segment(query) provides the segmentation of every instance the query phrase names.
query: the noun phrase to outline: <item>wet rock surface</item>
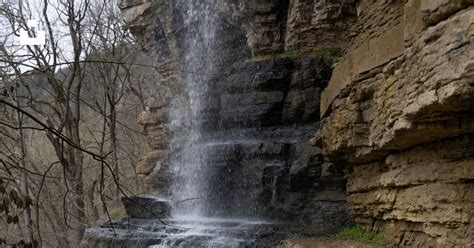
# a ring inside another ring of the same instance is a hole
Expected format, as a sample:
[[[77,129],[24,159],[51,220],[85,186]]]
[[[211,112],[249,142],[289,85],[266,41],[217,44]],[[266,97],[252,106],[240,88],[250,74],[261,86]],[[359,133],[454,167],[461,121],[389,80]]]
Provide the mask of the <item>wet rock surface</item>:
[[[210,74],[208,95],[204,98],[203,108],[197,111],[202,115],[201,123],[207,136],[225,141],[227,133],[267,133],[274,131],[273,135],[266,135],[276,140],[280,139],[278,131],[282,129],[317,128],[319,120],[319,104],[321,91],[326,85],[331,75],[333,60],[330,55],[325,53],[290,56],[284,53],[293,50],[312,50],[322,47],[336,48],[341,46],[345,41],[335,38],[343,35],[354,21],[352,17],[346,19],[340,18],[347,13],[355,12],[355,4],[351,1],[341,1],[341,3],[321,4],[315,2],[307,3],[288,1],[226,1],[217,1],[212,10],[215,17],[215,28],[218,35],[213,45],[212,58],[208,58],[210,53],[200,55],[215,64],[215,70],[211,71],[204,70],[199,72]],[[200,24],[187,25],[184,21],[186,10],[179,1],[143,1],[121,1],[119,6],[124,14],[124,19],[139,42],[151,56],[160,58],[157,62],[162,78],[156,83],[164,87],[160,94],[146,101],[147,110],[140,114],[139,121],[144,127],[147,134],[147,140],[153,151],[136,165],[137,171],[154,188],[155,192],[164,195],[169,194],[170,180],[169,154],[176,154],[176,145],[170,144],[173,139],[178,143],[183,143],[179,139],[189,128],[189,114],[180,115],[177,120],[169,114],[178,109],[184,113],[190,109],[185,89],[187,70],[183,64],[189,49],[187,40]],[[290,138],[304,143],[308,133],[297,132]],[[311,9],[311,18],[303,19],[302,5]],[[321,32],[325,33],[326,41],[318,45],[313,42],[315,36],[322,37]],[[292,48],[285,47],[286,36],[291,36]],[[263,176],[256,180],[253,184],[263,181]],[[302,28],[311,22],[309,30]],[[254,174],[262,174],[259,168]]]
[[[239,132],[224,131],[219,134],[217,139],[211,136],[204,142],[200,143],[201,154],[206,154],[206,162],[210,175],[205,191],[210,193],[197,200],[184,203],[191,206],[199,201],[212,211],[204,214],[211,215],[233,217],[241,216],[260,217],[271,219],[289,220],[308,225],[313,224],[318,225],[325,224],[328,230],[334,230],[351,222],[349,205],[345,201],[345,180],[343,172],[338,168],[326,169],[322,174],[324,161],[319,149],[304,143],[313,129],[310,125],[301,127],[260,129],[243,129]],[[228,138],[222,140],[222,135]]]
[[[170,216],[172,206],[168,200],[163,199],[155,197],[145,196],[134,196],[130,197],[123,197],[122,200],[124,206],[126,210],[127,215],[133,218],[140,218],[144,219],[148,218],[153,219],[166,218]]]
[[[340,168],[327,166],[319,149],[308,145],[307,141],[318,127],[320,94],[329,81],[333,65],[337,60],[336,55],[325,50],[328,45],[332,52],[345,43],[345,39],[338,41],[336,37],[345,33],[353,20],[340,18],[354,6],[353,1],[321,6],[316,1],[306,4],[312,6],[312,19],[300,20],[304,14],[293,1],[202,1],[193,6],[187,1],[119,1],[125,20],[140,45],[155,58],[162,78],[156,83],[162,86],[161,94],[146,100],[146,110],[138,117],[147,134],[147,142],[153,151],[136,165],[137,172],[144,177],[157,194],[168,198],[177,187],[196,187],[205,195],[192,195],[192,200],[178,199],[172,205],[187,205],[190,212],[196,204],[206,211],[203,216],[217,216],[227,218],[196,220],[188,216],[183,219],[168,219],[169,225],[165,226],[158,220],[150,219],[148,213],[131,214],[145,219],[130,218],[89,230],[83,243],[85,247],[198,247],[274,247],[283,239],[296,236],[334,232],[352,222],[350,208],[346,201],[344,176]],[[189,81],[205,82],[204,89],[198,87],[191,95],[187,90]],[[315,44],[312,40],[323,32],[332,34],[321,44]],[[235,220],[242,216],[275,221],[271,223]],[[202,27],[211,27],[217,35],[210,43]],[[198,126],[199,138],[189,145],[186,138]],[[185,170],[195,170],[196,174],[207,177],[189,180]],[[291,54],[292,50],[305,50],[311,53]],[[306,226],[318,227],[311,231],[299,230]],[[202,17],[195,20],[189,20],[189,14]],[[172,166],[175,161],[185,161],[176,168]],[[303,27],[309,23],[314,26],[306,31]],[[200,173],[203,163],[207,173]],[[194,101],[196,94],[201,95],[198,102]],[[192,156],[182,154],[193,150]],[[114,237],[111,224],[116,228]],[[342,6],[340,14],[336,9]],[[197,14],[192,11],[205,11]]]
[[[181,218],[157,220],[149,219],[125,219],[118,221],[108,223],[98,228],[89,229],[80,247],[97,248],[113,247],[118,248],[132,247],[143,248],[176,247],[208,247],[225,248],[248,247],[275,247],[283,240],[289,238],[322,235],[328,233],[321,229],[310,228],[306,229],[300,226],[295,226],[288,223],[276,223],[264,222],[256,220],[235,219],[201,218],[194,219],[190,216],[186,216]]]

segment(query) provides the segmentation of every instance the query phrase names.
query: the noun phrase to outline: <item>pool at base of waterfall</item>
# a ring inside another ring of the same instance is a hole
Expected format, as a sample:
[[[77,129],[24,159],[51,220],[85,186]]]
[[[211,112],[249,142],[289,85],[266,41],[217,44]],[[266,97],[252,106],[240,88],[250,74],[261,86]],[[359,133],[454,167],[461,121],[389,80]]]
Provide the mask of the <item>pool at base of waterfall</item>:
[[[80,247],[103,248],[107,247],[120,248],[130,247],[147,248],[178,247],[214,247],[218,248],[233,247],[275,247],[283,240],[290,238],[310,236],[318,236],[323,234],[321,230],[316,228],[307,228],[289,223],[278,223],[255,220],[241,219],[210,218],[194,216],[178,216],[176,217],[162,220],[154,219],[143,219],[125,218],[119,221],[108,222],[100,227],[88,229],[82,242]]]

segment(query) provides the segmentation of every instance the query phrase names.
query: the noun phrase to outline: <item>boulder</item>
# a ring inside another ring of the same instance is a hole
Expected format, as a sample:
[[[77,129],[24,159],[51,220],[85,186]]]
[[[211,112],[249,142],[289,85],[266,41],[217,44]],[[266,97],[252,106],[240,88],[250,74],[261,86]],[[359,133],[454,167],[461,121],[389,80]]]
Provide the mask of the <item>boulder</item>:
[[[133,196],[131,197],[123,197],[122,202],[126,210],[127,215],[132,218],[149,219],[161,219],[166,218],[170,216],[171,206],[170,202],[167,200],[159,198],[146,196]]]

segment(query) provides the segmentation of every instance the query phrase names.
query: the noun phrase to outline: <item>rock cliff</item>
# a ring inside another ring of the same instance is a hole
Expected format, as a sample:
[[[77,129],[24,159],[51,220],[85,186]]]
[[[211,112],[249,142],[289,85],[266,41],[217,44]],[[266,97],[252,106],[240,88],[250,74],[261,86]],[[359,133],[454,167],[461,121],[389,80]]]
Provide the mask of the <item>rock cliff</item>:
[[[251,1],[217,1],[211,9],[217,17],[215,27],[219,35],[216,40],[212,61],[216,65],[212,74],[204,108],[197,110],[201,116],[204,133],[202,151],[210,168],[209,190],[213,196],[206,203],[222,210],[217,215],[262,216],[295,220],[310,224],[327,224],[329,230],[350,222],[350,212],[346,201],[344,176],[340,168],[324,161],[319,148],[311,146],[307,142],[319,124],[320,94],[329,81],[333,65],[340,55],[340,48],[346,43],[349,29],[356,18],[355,1],[278,1],[255,0]],[[159,83],[163,88],[162,94],[148,100],[148,110],[140,114],[139,121],[147,129],[149,144],[154,150],[137,165],[137,171],[146,177],[154,192],[161,195],[170,194],[170,180],[173,176],[170,162],[175,154],[179,154],[183,134],[189,129],[190,104],[185,87],[186,75],[192,73],[183,68],[188,47],[186,37],[198,24],[183,22],[186,11],[180,1],[129,1],[120,2],[124,18],[140,45],[154,57],[162,77]],[[173,116],[177,108],[180,112],[180,116]]]
[[[312,142],[323,145],[323,154],[336,164],[345,166],[348,179],[347,190],[356,221],[372,231],[381,233],[400,246],[421,247],[468,247],[474,244],[473,210],[474,206],[474,139],[474,48],[474,9],[471,1],[416,1],[376,1],[364,0],[358,2],[358,21],[353,27],[351,41],[345,49],[345,54],[335,69],[329,84],[322,94],[321,107],[322,125]]]
[[[201,110],[206,141],[203,149],[212,150],[208,161],[217,180],[225,187],[209,203],[227,210],[220,214],[255,214],[293,219],[311,224],[346,223],[350,219],[346,202],[346,192],[357,223],[372,231],[382,233],[390,240],[401,246],[468,246],[473,244],[474,174],[474,63],[473,34],[474,12],[472,0],[387,0],[285,1],[263,0],[239,1],[217,1],[214,11],[218,12],[217,52],[212,59],[216,66],[205,108]],[[137,166],[137,171],[146,177],[155,192],[163,195],[170,194],[170,159],[179,149],[180,138],[189,125],[190,102],[185,93],[185,75],[191,73],[182,67],[186,46],[183,42],[193,24],[183,22],[183,10],[178,1],[122,0],[120,5],[126,22],[139,43],[156,61],[162,78],[156,83],[162,87],[161,94],[149,99],[147,111],[140,114],[139,121],[147,130],[149,145],[154,149]],[[243,190],[233,198],[228,196],[237,188]],[[226,143],[215,143],[216,138],[234,141]],[[183,115],[173,116],[178,108]],[[313,133],[311,147],[307,142]]]

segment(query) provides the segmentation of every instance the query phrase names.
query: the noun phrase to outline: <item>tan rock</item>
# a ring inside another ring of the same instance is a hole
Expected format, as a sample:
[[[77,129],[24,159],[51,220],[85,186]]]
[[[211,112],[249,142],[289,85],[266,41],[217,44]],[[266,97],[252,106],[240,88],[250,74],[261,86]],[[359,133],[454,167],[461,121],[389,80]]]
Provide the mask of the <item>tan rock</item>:
[[[410,0],[406,1],[378,1],[372,4],[367,1],[360,1],[359,21],[354,30],[356,35],[347,49],[347,53],[335,69],[331,80],[322,97],[321,113],[324,118],[316,137],[321,137],[324,154],[337,164],[346,165],[348,173],[347,193],[358,223],[375,232],[381,232],[390,240],[403,247],[468,247],[473,245],[474,187],[471,182],[474,178],[474,87],[474,25],[474,9],[472,1],[422,1]]]
[[[470,33],[474,31],[470,25],[474,20],[473,9],[469,8],[454,15],[449,20],[427,29],[411,47],[404,49],[400,62],[387,64],[381,69],[374,68],[366,74],[350,78],[346,76],[362,72],[348,72],[339,68],[344,68],[344,62],[335,70],[331,81],[322,98],[322,111],[331,104],[334,109],[321,128],[324,137],[325,154],[352,156],[352,160],[364,160],[364,157],[377,158],[377,154],[386,155],[379,150],[400,149],[422,143],[440,139],[444,137],[453,137],[463,133],[474,132],[474,129],[458,127],[446,124],[446,122],[460,122],[460,112],[468,113],[474,106],[474,92],[470,85],[474,71],[474,50],[464,45],[474,40],[472,35],[457,36],[456,33]],[[368,124],[368,135],[362,131],[360,140],[356,137],[359,132],[354,129],[360,127],[360,119]],[[368,92],[374,92],[365,97],[360,97],[360,89],[354,85],[364,85]],[[345,62],[362,54],[347,53]],[[338,92],[345,94],[331,101],[331,97],[338,95]],[[342,80],[338,79],[338,74],[347,79]],[[350,83],[341,85],[337,83],[345,81]],[[343,150],[353,150],[352,155]],[[362,78],[356,83],[355,78]],[[342,92],[340,87],[347,88]],[[378,63],[371,65],[376,67]],[[367,135],[368,140],[364,141]]]
[[[150,174],[154,171],[159,171],[161,167],[162,162],[160,161],[165,160],[168,158],[168,151],[164,150],[154,150],[146,155],[146,156],[140,159],[135,167],[136,172],[139,176],[140,175],[146,176]]]
[[[330,1],[326,0],[320,1],[310,1],[294,0],[290,2],[288,17],[286,25],[285,46],[285,51],[298,50],[310,50],[319,47],[343,47],[347,41],[344,37],[348,37],[349,30],[356,18],[355,1],[351,0],[343,1]]]
[[[163,123],[163,122],[167,122],[167,118],[168,114],[166,110],[167,109],[157,109],[159,110],[149,111],[144,111],[139,115],[138,120],[137,120],[139,124],[146,126],[151,125],[159,125]]]
[[[308,238],[295,238],[283,241],[282,242],[279,247],[282,248],[355,248],[376,247],[376,246],[369,244],[356,241],[339,238],[334,236],[335,237],[330,237]]]

